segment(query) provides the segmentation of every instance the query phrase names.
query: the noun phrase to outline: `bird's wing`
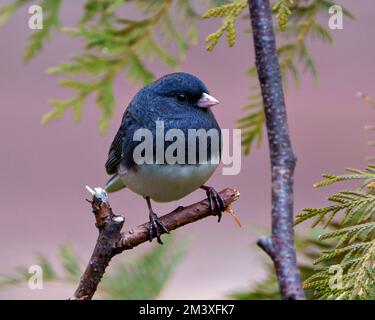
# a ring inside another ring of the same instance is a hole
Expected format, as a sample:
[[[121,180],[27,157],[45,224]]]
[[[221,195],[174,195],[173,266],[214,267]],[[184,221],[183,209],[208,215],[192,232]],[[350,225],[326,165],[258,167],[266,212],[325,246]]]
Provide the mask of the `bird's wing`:
[[[127,108],[124,114],[122,122],[120,127],[110,147],[107,160],[105,164],[105,167],[108,174],[116,174],[118,169],[119,165],[124,158],[124,149],[126,149],[126,146],[124,146],[124,143],[126,135],[131,132],[134,127],[138,126],[137,122]]]
[[[107,160],[105,164],[105,167],[108,174],[113,174],[117,173],[117,168],[120,163],[122,158],[123,138],[123,132],[122,127],[120,127],[112,143],[109,151]]]

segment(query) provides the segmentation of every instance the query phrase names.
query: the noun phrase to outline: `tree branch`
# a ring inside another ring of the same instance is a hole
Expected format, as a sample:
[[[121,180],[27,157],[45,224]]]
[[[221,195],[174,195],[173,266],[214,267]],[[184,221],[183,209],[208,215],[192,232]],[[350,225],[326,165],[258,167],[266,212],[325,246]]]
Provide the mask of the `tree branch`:
[[[262,93],[268,137],[270,154],[272,177],[272,238],[261,237],[257,243],[265,252],[269,254],[274,263],[281,293],[282,299],[305,299],[300,278],[299,271],[296,265],[296,255],[294,247],[293,208],[293,178],[296,158],[293,152],[290,139],[280,71],[276,50],[276,43],[269,0],[248,0],[255,51],[257,71]]]
[[[93,252],[89,262],[82,276],[72,299],[84,300],[88,300],[92,298],[105,272],[106,268],[113,257],[125,250],[129,250],[148,240],[148,223],[145,223],[127,232],[120,232],[124,222],[124,217],[114,214],[109,204],[107,195],[103,189],[99,188],[92,190],[88,188],[93,196],[91,203],[93,212],[96,220],[96,225],[99,230],[99,235]],[[206,199],[186,207],[179,207],[170,213],[160,217],[161,222],[170,230],[174,230],[187,224],[192,223],[212,215],[209,206],[208,200]],[[227,188],[219,193],[223,199],[228,210],[230,209],[230,205],[239,198],[239,193],[236,189]]]

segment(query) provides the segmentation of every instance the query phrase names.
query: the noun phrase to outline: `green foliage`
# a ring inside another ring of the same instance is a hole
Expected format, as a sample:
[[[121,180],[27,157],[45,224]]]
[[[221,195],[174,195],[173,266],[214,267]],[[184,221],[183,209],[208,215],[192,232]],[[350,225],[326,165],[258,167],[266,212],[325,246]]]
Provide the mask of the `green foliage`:
[[[129,263],[123,263],[118,265],[114,274],[103,279],[101,286],[105,293],[105,297],[111,299],[152,299],[157,297],[175,269],[181,259],[187,248],[186,242],[174,246],[170,238],[166,236],[163,247],[158,245],[151,251],[147,254],[140,257],[136,260]]]
[[[324,174],[321,176],[325,179],[315,184],[314,183],[314,187],[320,187],[327,186],[334,183],[342,181],[353,180],[364,180],[363,184],[360,185],[359,189],[362,190],[372,182],[375,180],[375,165],[369,165],[365,170],[361,170],[353,168],[348,168],[345,170],[349,173],[342,175]]]
[[[242,1],[235,1],[231,3],[221,5],[217,7],[209,9],[203,16],[203,18],[223,18],[223,22],[221,27],[215,32],[211,34],[206,37],[206,42],[208,43],[207,50],[212,51],[215,47],[219,40],[222,35],[226,32],[227,36],[228,44],[231,48],[235,43],[235,23],[237,19],[240,15],[245,7],[247,7],[247,1],[246,0]]]
[[[277,279],[274,269],[270,264],[264,262],[264,267],[267,273],[264,279],[259,281],[252,285],[249,291],[244,291],[234,292],[229,295],[229,299],[242,300],[280,300],[281,298],[279,291]]]
[[[289,79],[293,80],[295,86],[299,86],[301,72],[309,72],[317,81],[317,70],[315,62],[311,54],[308,43],[308,39],[317,39],[328,44],[334,44],[334,40],[329,30],[319,22],[319,16],[323,15],[327,16],[328,8],[335,2],[323,0],[315,0],[307,2],[293,0],[294,4],[291,8],[292,12],[288,17],[289,21],[287,25],[284,25],[285,19],[283,21],[279,20],[280,28],[283,32],[277,34],[283,44],[277,50],[284,89],[288,88]],[[254,143],[258,148],[262,139],[265,120],[263,113],[263,104],[261,92],[259,84],[256,81],[256,85],[252,87],[252,95],[245,109],[248,113],[239,120],[239,124],[242,129],[242,142],[245,154],[249,154]],[[251,78],[255,79],[257,76],[256,67],[254,66],[247,72]],[[343,11],[347,17],[353,18],[351,14],[346,10]],[[278,15],[280,11],[275,10],[275,14]]]
[[[277,34],[283,44],[277,50],[282,78],[285,88],[287,88],[289,77],[293,80],[295,85],[298,86],[301,74],[301,72],[309,72],[317,80],[317,71],[315,63],[307,43],[309,39],[317,39],[325,43],[333,44],[334,41],[330,31],[319,22],[319,16],[323,15],[327,16],[329,7],[335,4],[335,1],[325,0],[278,0],[272,4],[273,12],[279,21],[279,28],[281,32]],[[240,119],[238,124],[242,131],[242,142],[245,154],[249,154],[253,146],[259,147],[261,144],[265,120],[261,92],[258,81],[251,89],[252,94],[249,99],[249,103],[245,107],[246,114]],[[214,18],[219,17],[223,19],[223,23],[219,30],[214,33],[209,35],[206,39],[209,51],[213,50],[221,36],[227,31],[229,46],[233,46],[235,41],[235,30],[234,26],[237,19],[247,5],[247,1],[235,1],[230,3],[218,6],[207,11],[203,18]],[[254,79],[258,76],[254,65],[247,74]],[[345,8],[343,11],[348,18],[354,18]]]
[[[100,111],[99,128],[102,133],[106,131],[116,103],[113,92],[114,84],[124,70],[128,79],[138,85],[145,85],[154,79],[154,75],[150,69],[148,63],[157,60],[175,70],[186,54],[189,45],[197,42],[196,22],[200,17],[189,0],[86,0],[83,14],[75,28],[63,28],[65,32],[73,37],[82,39],[86,50],[73,56],[70,60],[48,70],[52,74],[64,77],[59,82],[62,86],[73,90],[75,95],[67,100],[51,99],[52,110],[43,116],[42,123],[44,124],[56,119],[61,119],[67,110],[72,110],[74,123],[80,121],[84,104],[87,98],[92,95],[96,95],[96,103]],[[307,44],[307,39],[319,39],[324,42],[333,43],[333,39],[329,31],[317,21],[320,14],[327,14],[328,8],[336,3],[330,0],[278,0],[272,4],[274,13],[278,18],[280,30],[286,30],[279,35],[284,43],[278,50],[281,71],[285,87],[290,76],[298,86],[301,69],[310,73],[316,78],[317,73],[315,64]],[[233,46],[235,42],[235,24],[247,5],[247,1],[210,0],[214,7],[205,12],[204,18],[223,18],[222,26],[207,37],[208,50],[213,50],[222,35],[226,33],[229,46]],[[246,108],[247,114],[239,120],[239,125],[243,130],[243,143],[245,154],[249,153],[253,145],[260,146],[263,134],[264,122],[263,106],[259,84],[252,88],[252,95]],[[24,58],[27,62],[42,48],[44,43],[49,37],[53,29],[59,29],[58,11],[62,0],[38,0],[44,11],[44,29],[31,33]],[[4,23],[23,5],[30,2],[26,0],[14,0],[10,4],[0,7],[0,25]],[[143,15],[144,19],[134,20],[123,17],[120,13],[125,5],[132,5]],[[178,54],[172,54],[170,43],[176,43]],[[256,71],[254,67],[248,72],[252,78],[256,78]],[[187,31],[183,33],[179,30],[180,24],[186,26]],[[172,17],[172,12],[176,12],[179,24]],[[347,17],[354,18],[345,8],[344,13]]]
[[[24,266],[21,266],[15,269],[15,275],[0,275],[0,289],[8,287],[15,287],[26,284],[30,277],[28,270],[28,268]],[[36,264],[40,266],[43,270],[43,279],[46,281],[54,281],[57,277],[54,269],[47,258],[41,254],[37,254],[35,258]]]
[[[242,144],[244,148],[244,153],[249,154],[254,143],[257,148],[261,146],[263,135],[263,129],[265,121],[265,117],[264,113],[262,97],[260,93],[259,84],[252,86],[252,90],[259,93],[252,95],[248,98],[249,102],[243,109],[248,112],[247,114],[238,120],[238,126],[242,131]]]
[[[338,182],[356,180],[363,180],[356,191],[341,191],[328,198],[334,204],[321,208],[307,208],[296,218],[296,225],[308,219],[314,218],[313,227],[320,223],[326,228],[336,217],[341,216],[337,229],[321,235],[320,240],[335,240],[335,247],[329,250],[323,251],[322,255],[314,261],[314,264],[328,263],[328,265],[321,268],[304,282],[304,287],[314,289],[317,296],[321,299],[375,299],[375,197],[374,192],[375,166],[371,165],[365,170],[348,169],[348,174],[338,176],[332,175],[324,175],[324,180],[316,184],[315,187],[326,186]],[[333,270],[339,270],[341,277],[339,285],[333,285]]]
[[[296,251],[299,258],[298,267],[301,273],[302,279],[307,279],[312,276],[315,272],[312,262],[319,257],[321,250],[326,250],[332,247],[332,243],[325,243],[318,240],[318,233],[314,230],[307,235],[296,235],[295,240]],[[277,300],[281,299],[278,283],[273,264],[267,256],[267,259],[264,263],[264,268],[266,271],[266,276],[261,280],[252,285],[249,291],[241,291],[232,293],[229,298],[241,300]],[[307,299],[315,299],[314,290],[309,289],[305,289],[305,292]],[[333,226],[334,230],[337,226]]]
[[[58,14],[62,0],[42,0],[37,3],[43,8],[43,29],[34,31],[29,38],[27,46],[24,55],[24,61],[27,62],[33,58],[41,49],[44,42],[50,38],[51,31],[55,28],[55,29],[59,29],[60,23]]]
[[[86,0],[83,14],[75,28],[63,28],[64,32],[73,37],[81,39],[85,46],[83,51],[73,56],[70,60],[48,70],[49,74],[58,75],[63,77],[59,82],[62,86],[74,91],[75,95],[67,100],[51,99],[52,110],[43,116],[41,123],[45,124],[56,119],[61,119],[67,110],[71,109],[75,123],[80,121],[84,104],[87,98],[92,95],[96,96],[96,103],[100,111],[99,128],[102,133],[106,131],[116,103],[113,91],[114,85],[120,74],[125,71],[129,80],[138,85],[144,85],[154,80],[154,75],[150,68],[149,63],[157,60],[171,68],[176,69],[188,50],[189,44],[197,43],[197,32],[195,22],[199,16],[189,1],[181,0],[156,0],[152,1],[142,0]],[[60,24],[58,17],[61,0],[41,0],[37,3],[42,6],[44,19],[42,30],[37,30],[30,35],[24,57],[27,62],[38,53],[51,33],[52,29],[58,29]],[[26,0],[15,0],[10,4],[0,7],[0,24],[4,23],[23,5],[30,2]],[[123,17],[123,7],[133,5],[143,18],[136,20]],[[187,27],[187,31],[182,33],[172,16],[172,12],[177,12],[179,22]],[[173,55],[174,49],[172,43],[176,44],[177,53]]]
[[[293,5],[294,1],[292,0],[278,0],[272,5],[272,9],[277,13],[275,14],[278,19],[279,23],[279,27],[281,31],[285,31],[288,22],[289,16],[290,16],[292,12],[290,8]]]
[[[121,261],[115,265],[114,271],[105,274],[98,288],[97,292],[100,297],[107,299],[153,299],[157,297],[171,276],[187,250],[188,243],[184,241],[177,243],[173,241],[171,236],[165,236],[163,246],[156,245],[149,251],[130,262],[126,261],[126,255],[118,257],[124,257],[124,261]],[[76,255],[71,245],[65,244],[59,248],[59,259],[61,263],[62,275],[60,275],[46,257],[40,254],[36,256],[36,263],[42,267],[43,273],[43,279],[45,282],[70,284],[76,287],[84,269],[84,265]],[[27,267],[20,267],[16,269],[15,275],[0,277],[0,289],[7,287],[14,287],[26,284],[30,277]]]
[[[83,266],[79,261],[74,251],[73,247],[69,244],[67,244],[60,246],[59,255],[59,256],[65,275],[66,279],[71,282],[76,283],[78,282],[80,277],[83,270]]]
[[[17,0],[1,7],[0,8],[0,26],[1,26],[7,22],[17,10],[21,8],[28,0]]]
[[[27,62],[33,58],[42,48],[44,43],[49,39],[51,35],[51,31],[54,29],[58,30],[60,26],[59,15],[59,11],[62,1],[63,0],[40,0],[34,3],[31,3],[30,0],[14,0],[14,1],[4,6],[0,7],[0,26],[7,22],[17,10],[21,9],[24,5],[29,4],[36,4],[42,7],[43,13],[43,28],[41,29],[33,30],[28,40],[24,55],[24,61]]]
[[[7,287],[16,287],[26,285],[28,280],[30,279],[30,275],[26,266],[23,266],[16,268],[14,275],[0,275],[0,289],[3,289]],[[43,271],[43,280],[48,282],[59,281],[71,281],[71,278],[66,278],[62,276],[59,276],[55,269],[47,257],[41,254],[37,254],[35,257],[35,263],[41,267]],[[69,265],[78,261],[77,257],[76,257],[72,248],[69,244],[65,244],[60,247],[58,252],[62,262],[62,268],[65,274],[70,274],[69,270],[66,269]],[[74,261],[68,261],[72,259]]]
[[[146,18],[139,20],[129,20],[118,16],[116,9],[125,1],[109,2],[105,5],[96,1],[88,1],[85,6],[85,13],[76,29],[64,29],[71,36],[83,39],[86,50],[72,58],[71,62],[61,64],[54,68],[49,69],[49,73],[67,76],[71,78],[60,81],[60,84],[77,92],[76,97],[66,100],[51,100],[53,110],[42,118],[42,122],[46,123],[53,119],[60,118],[66,109],[73,108],[74,121],[79,121],[84,100],[90,95],[95,94],[97,105],[101,112],[99,123],[100,132],[104,133],[108,127],[108,122],[112,115],[116,102],[114,98],[113,89],[115,80],[122,71],[126,69],[128,79],[136,84],[144,85],[154,80],[154,75],[146,64],[156,59],[172,68],[176,68],[180,60],[184,55],[188,47],[187,40],[181,35],[170,15],[172,8],[172,1],[159,1],[150,2],[146,1],[136,1],[135,4]],[[184,21],[193,20],[196,14],[192,7],[182,1],[177,1],[176,5],[179,9]],[[164,48],[157,37],[159,33],[164,37],[165,43],[176,41],[180,57],[175,57]],[[75,79],[82,76],[94,78],[92,80],[83,82]],[[191,27],[188,35],[194,40],[193,30]],[[70,80],[73,76],[74,80]]]

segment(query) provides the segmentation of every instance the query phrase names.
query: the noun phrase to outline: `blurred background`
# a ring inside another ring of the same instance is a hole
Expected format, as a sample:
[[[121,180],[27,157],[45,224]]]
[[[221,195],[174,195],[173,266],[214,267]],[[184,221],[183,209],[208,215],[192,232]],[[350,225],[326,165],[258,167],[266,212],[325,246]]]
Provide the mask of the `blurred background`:
[[[0,28],[1,49],[0,72],[0,135],[1,139],[0,176],[0,274],[12,274],[17,266],[35,265],[35,253],[42,253],[58,266],[57,247],[69,241],[83,263],[87,262],[91,254],[97,234],[90,208],[84,199],[88,197],[84,185],[101,186],[107,180],[104,165],[109,147],[120,123],[123,111],[140,87],[127,81],[125,75],[119,77],[115,84],[116,108],[108,130],[103,136],[99,134],[97,126],[99,112],[95,105],[95,99],[87,99],[80,124],[73,124],[69,110],[62,119],[44,126],[40,124],[41,116],[52,109],[47,102],[49,98],[69,98],[71,93],[56,83],[56,77],[46,74],[46,69],[68,58],[82,48],[82,41],[63,34],[53,33],[50,41],[36,57],[26,65],[21,61],[29,33],[27,7],[22,7],[9,22]],[[341,173],[347,167],[363,168],[366,164],[365,157],[373,152],[365,143],[372,138],[370,133],[364,131],[362,126],[373,123],[374,111],[356,96],[358,91],[374,96],[375,48],[371,33],[375,26],[374,2],[370,0],[348,1],[336,1],[347,7],[357,19],[344,18],[344,29],[331,31],[336,42],[333,47],[317,41],[310,41],[312,53],[317,63],[319,79],[318,84],[308,75],[302,77],[299,90],[291,85],[285,95],[293,146],[298,158],[295,180],[295,214],[305,207],[326,205],[327,190],[314,190],[312,186],[324,172]],[[265,276],[264,261],[269,258],[254,245],[259,234],[270,234],[270,180],[268,147],[265,140],[261,148],[253,150],[249,156],[243,156],[241,174],[234,176],[223,176],[218,169],[208,184],[219,190],[229,186],[239,189],[242,197],[232,206],[244,226],[240,229],[228,214],[219,225],[214,218],[208,218],[172,232],[176,239],[189,239],[189,248],[158,297],[164,299],[211,299],[224,298],[235,291],[247,288]],[[213,110],[222,128],[234,128],[249,95],[251,83],[245,71],[255,62],[251,34],[243,31],[250,26],[248,20],[238,20],[236,45],[231,49],[221,40],[213,52],[206,52],[204,37],[218,29],[220,22],[212,18],[198,22],[199,40],[197,46],[192,46],[179,69],[199,76],[207,85],[211,93],[222,103]],[[126,190],[109,196],[114,212],[124,214],[126,218],[125,229],[131,228],[147,221],[147,208],[142,198]],[[65,299],[72,294],[75,285],[46,283],[43,290],[30,290],[26,283],[0,290],[0,299]],[[63,26],[73,26],[82,14],[84,1],[63,1],[60,15]],[[199,190],[180,201],[167,204],[155,204],[154,210],[161,215],[181,205],[187,205],[202,199],[206,195]],[[117,260],[130,260],[157,245],[146,243],[115,258],[108,271],[112,272]],[[172,70],[154,62],[150,67],[158,78]],[[297,228],[299,233],[307,232],[308,223]],[[2,6],[10,1],[0,0]]]

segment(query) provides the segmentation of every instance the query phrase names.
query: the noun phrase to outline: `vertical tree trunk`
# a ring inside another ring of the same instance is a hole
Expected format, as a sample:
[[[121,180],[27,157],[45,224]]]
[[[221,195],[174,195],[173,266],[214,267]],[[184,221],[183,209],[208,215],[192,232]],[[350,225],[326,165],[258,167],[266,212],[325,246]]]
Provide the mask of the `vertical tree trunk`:
[[[274,263],[281,293],[283,299],[305,299],[300,278],[299,271],[296,265],[296,255],[294,247],[293,208],[293,178],[296,158],[293,152],[290,139],[280,71],[276,50],[275,33],[274,35],[272,16],[269,0],[248,0],[249,6],[256,59],[256,66],[263,99],[269,145],[272,175],[272,238],[262,237],[258,240],[258,245],[270,255]]]

